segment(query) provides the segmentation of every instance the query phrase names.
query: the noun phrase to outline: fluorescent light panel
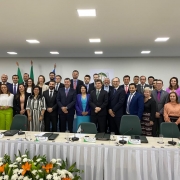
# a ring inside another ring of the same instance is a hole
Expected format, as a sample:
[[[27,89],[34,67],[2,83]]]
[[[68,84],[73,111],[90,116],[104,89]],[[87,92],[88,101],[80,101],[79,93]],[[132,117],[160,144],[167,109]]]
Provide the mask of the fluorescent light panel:
[[[101,39],[97,39],[99,38],[95,39],[89,39],[89,42],[92,43],[96,43],[101,42]]]
[[[60,53],[56,51],[52,51],[49,53],[54,54],[58,54]]]
[[[141,54],[148,54],[152,51],[141,51]]]
[[[155,42],[164,42],[169,40],[169,37],[159,37],[161,38],[157,38],[156,37]]]
[[[96,51],[93,53],[98,54],[103,54],[103,51]]]
[[[37,40],[25,40],[29,43],[41,43]]]
[[[18,53],[14,52],[6,52],[11,55],[16,55]]]
[[[79,16],[82,17],[95,17],[96,15],[96,10],[94,9],[78,9],[77,11]]]

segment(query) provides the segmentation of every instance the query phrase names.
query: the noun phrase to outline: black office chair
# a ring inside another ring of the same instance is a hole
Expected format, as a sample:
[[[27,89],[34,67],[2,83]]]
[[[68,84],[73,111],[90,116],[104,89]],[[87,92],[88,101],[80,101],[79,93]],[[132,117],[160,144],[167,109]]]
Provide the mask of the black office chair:
[[[83,122],[85,123],[81,123],[80,122],[79,127],[81,126],[81,133],[90,134],[96,134],[97,133],[97,129],[95,124],[93,123],[87,122]]]
[[[180,136],[180,132],[177,125],[175,123],[171,122],[163,122],[162,124],[161,122],[160,129],[160,133],[164,136],[162,137],[171,138],[179,138]]]
[[[27,116],[18,114],[19,115],[15,115],[13,118],[10,130],[20,130],[20,129],[24,131],[27,131],[28,129],[28,123]]]
[[[140,121],[139,117],[135,115],[123,115],[121,119],[120,127],[119,130],[120,134],[129,135],[141,135],[142,133]]]

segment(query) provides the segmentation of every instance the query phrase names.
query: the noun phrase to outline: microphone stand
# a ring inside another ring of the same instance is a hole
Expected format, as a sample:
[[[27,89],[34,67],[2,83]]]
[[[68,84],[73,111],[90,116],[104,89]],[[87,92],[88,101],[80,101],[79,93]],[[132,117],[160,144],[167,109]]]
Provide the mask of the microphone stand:
[[[122,136],[122,140],[119,140],[119,143],[124,145],[125,144],[128,142],[125,140],[124,139],[124,135],[129,132],[133,130],[133,128],[132,128],[130,129],[123,134]]]
[[[74,134],[74,138],[73,136],[72,141],[78,141],[79,139],[79,138],[75,136],[75,132]]]

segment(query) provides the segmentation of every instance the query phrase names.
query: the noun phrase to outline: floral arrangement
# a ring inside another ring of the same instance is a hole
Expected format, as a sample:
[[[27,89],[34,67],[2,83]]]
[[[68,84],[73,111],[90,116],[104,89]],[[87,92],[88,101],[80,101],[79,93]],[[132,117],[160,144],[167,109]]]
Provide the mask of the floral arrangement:
[[[46,155],[42,156],[38,155],[39,156],[34,156],[32,160],[31,158],[30,160],[28,151],[25,152],[22,156],[20,150],[19,152],[19,156],[15,155],[15,161],[11,162],[10,158],[11,157],[5,154],[3,158],[0,158],[0,180],[77,180],[81,179],[80,174],[80,173],[84,172],[76,168],[76,163],[75,163],[69,167],[68,164],[67,159],[66,161],[59,159],[52,159],[49,163],[46,159]]]

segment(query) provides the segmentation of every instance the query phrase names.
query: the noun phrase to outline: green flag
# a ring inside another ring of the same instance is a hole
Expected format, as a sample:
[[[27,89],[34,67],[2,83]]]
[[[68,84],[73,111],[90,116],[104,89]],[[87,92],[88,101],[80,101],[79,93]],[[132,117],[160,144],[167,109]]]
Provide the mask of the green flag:
[[[18,83],[21,84],[23,83],[23,80],[20,69],[18,66],[17,74],[19,78],[19,79]]]
[[[30,74],[30,78],[32,78],[34,82],[34,76],[33,70],[33,66],[31,64]]]

